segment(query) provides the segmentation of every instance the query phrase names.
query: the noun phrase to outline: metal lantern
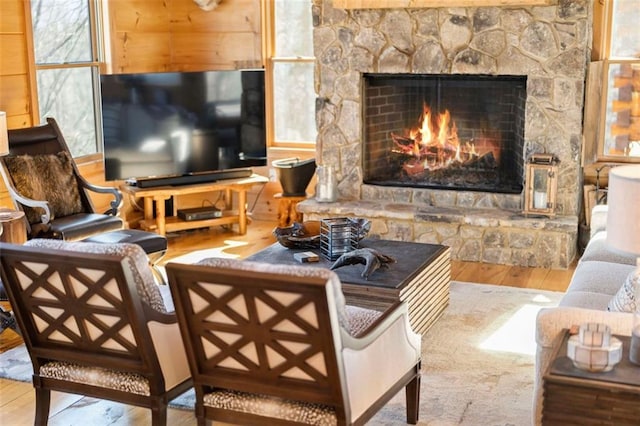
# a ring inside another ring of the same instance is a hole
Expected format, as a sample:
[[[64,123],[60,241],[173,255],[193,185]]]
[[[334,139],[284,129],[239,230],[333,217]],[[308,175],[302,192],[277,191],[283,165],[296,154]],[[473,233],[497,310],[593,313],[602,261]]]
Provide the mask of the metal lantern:
[[[358,231],[356,222],[348,218],[331,218],[321,220],[320,233],[321,238],[320,243],[321,254],[327,259],[332,261],[337,259],[342,255],[358,248]]]
[[[555,212],[557,191],[558,159],[551,154],[533,154],[526,165],[525,184],[525,191],[524,212],[525,216],[530,214],[537,215],[545,215],[551,217],[555,216]]]

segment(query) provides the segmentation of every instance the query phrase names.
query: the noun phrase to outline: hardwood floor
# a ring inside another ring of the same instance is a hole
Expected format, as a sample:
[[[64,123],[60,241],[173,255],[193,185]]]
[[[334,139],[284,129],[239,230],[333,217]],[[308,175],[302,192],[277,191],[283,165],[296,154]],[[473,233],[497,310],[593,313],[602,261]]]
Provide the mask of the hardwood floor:
[[[162,262],[166,262],[193,251],[214,248],[227,254],[244,258],[272,244],[276,239],[270,234],[276,224],[274,222],[254,221],[249,225],[247,235],[241,236],[228,228],[217,227],[204,230],[193,230],[169,235],[169,250]],[[105,425],[110,424],[127,425],[150,424],[150,414],[149,410],[103,400],[53,392],[52,396],[49,425]],[[558,291],[565,291],[575,268],[575,262],[568,270],[551,270],[540,268],[529,268],[468,262],[452,261],[452,279],[458,281],[481,283]],[[0,379],[0,425],[32,425],[35,406],[34,394],[32,384]],[[168,424],[177,426],[196,425],[192,411],[169,409]],[[7,350],[21,343],[20,337],[9,329],[0,335],[0,352]]]

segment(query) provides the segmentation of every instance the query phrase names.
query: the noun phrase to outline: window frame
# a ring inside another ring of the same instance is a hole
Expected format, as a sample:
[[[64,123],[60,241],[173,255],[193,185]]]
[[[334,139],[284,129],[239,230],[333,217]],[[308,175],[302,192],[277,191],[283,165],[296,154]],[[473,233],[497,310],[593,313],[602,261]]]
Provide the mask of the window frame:
[[[275,1],[264,1],[265,15],[265,30],[263,34],[265,41],[264,45],[265,57],[265,66],[266,80],[265,85],[266,97],[268,104],[266,110],[268,148],[310,149],[315,149],[316,145],[316,140],[310,141],[286,141],[276,140],[275,135],[275,67],[277,63],[298,64],[302,63],[306,64],[315,64],[315,57],[303,56],[276,56],[276,20]],[[309,3],[309,11],[311,14],[311,3]]]
[[[31,77],[32,85],[32,122],[37,124],[43,122],[40,113],[40,96],[37,81],[38,72],[50,70],[87,68],[91,70],[93,101],[93,110],[95,134],[94,152],[73,157],[79,162],[86,163],[101,159],[103,150],[100,142],[102,138],[102,130],[100,96],[100,72],[103,65],[103,39],[101,18],[102,14],[102,3],[98,0],[85,0],[88,5],[89,16],[90,54],[91,60],[81,62],[77,61],[71,62],[38,64],[35,57],[35,37],[33,29],[32,0],[26,0],[25,5],[25,11],[28,18],[27,27],[31,53],[29,59],[33,64]]]

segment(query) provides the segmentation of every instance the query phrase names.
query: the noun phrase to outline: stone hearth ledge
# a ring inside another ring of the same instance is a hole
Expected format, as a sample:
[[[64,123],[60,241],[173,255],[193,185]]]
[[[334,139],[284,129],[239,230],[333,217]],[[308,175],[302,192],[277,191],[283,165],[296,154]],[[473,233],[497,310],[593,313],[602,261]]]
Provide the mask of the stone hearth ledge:
[[[559,269],[567,269],[577,254],[578,216],[558,216],[551,218],[536,216],[525,217],[520,211],[493,208],[441,207],[417,204],[364,200],[340,201],[333,203],[321,203],[312,198],[297,204],[298,211],[304,214],[305,220],[319,220],[332,217],[362,217],[371,220],[372,225],[369,237],[401,241],[412,241],[450,246],[453,260],[484,262],[498,264]]]

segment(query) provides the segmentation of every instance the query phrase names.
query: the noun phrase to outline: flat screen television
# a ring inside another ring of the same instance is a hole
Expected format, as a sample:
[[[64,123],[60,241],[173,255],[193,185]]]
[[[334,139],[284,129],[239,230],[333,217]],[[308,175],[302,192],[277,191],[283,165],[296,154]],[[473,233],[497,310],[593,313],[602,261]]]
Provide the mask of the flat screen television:
[[[122,180],[134,178],[183,176],[266,164],[264,74],[263,70],[235,70],[230,71],[182,72],[101,75],[101,102],[106,180]]]

